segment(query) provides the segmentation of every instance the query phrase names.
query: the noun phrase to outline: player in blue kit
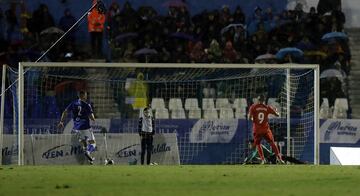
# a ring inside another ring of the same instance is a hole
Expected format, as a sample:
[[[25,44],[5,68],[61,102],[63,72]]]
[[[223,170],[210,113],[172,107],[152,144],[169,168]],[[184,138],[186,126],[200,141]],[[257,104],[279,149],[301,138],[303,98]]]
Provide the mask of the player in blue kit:
[[[69,111],[72,115],[73,121],[74,122],[73,131],[77,134],[79,141],[82,145],[84,153],[90,164],[94,164],[93,163],[95,159],[91,155],[95,150],[96,145],[95,140],[90,124],[90,120],[95,121],[95,119],[91,105],[86,102],[87,98],[87,92],[81,90],[78,94],[79,99],[72,102],[68,105],[62,114],[59,124],[59,127],[64,127],[64,121]]]

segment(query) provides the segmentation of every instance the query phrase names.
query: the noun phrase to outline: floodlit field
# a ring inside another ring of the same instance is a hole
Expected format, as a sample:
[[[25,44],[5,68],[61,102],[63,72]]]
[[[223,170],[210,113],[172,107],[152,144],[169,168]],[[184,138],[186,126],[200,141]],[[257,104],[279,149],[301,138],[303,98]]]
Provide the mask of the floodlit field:
[[[50,195],[101,195],[105,196],[118,195],[157,196],[161,195],[172,196],[208,196],[213,195],[220,196],[229,195],[233,196],[238,195],[284,195],[288,196],[303,195],[360,195],[360,167],[330,166],[260,166],[251,165],[247,166],[233,165],[225,166],[26,166],[22,167],[12,166],[0,166],[0,194],[5,196],[12,195],[22,196],[33,195],[39,196]]]

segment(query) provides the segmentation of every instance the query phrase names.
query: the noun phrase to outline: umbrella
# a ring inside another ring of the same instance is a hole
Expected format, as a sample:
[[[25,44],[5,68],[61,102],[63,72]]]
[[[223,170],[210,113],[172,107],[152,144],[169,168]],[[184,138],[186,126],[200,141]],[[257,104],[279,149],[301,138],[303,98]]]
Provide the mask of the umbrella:
[[[162,4],[162,6],[167,7],[179,7],[179,8],[183,7],[187,7],[187,5],[184,1],[180,0],[170,0]]]
[[[115,40],[120,42],[128,38],[138,37],[137,36],[139,35],[136,33],[128,32],[130,33],[124,33],[119,35],[115,37]]]
[[[175,32],[177,33],[173,33],[169,36],[176,38],[188,40],[193,41],[195,40],[193,36],[182,32]]]
[[[331,12],[327,12],[322,15],[323,16],[331,16]]]
[[[336,77],[341,80],[345,78],[346,77],[345,73],[344,73],[337,69],[326,69],[328,70],[324,70],[320,75],[320,78],[323,78]]]
[[[290,57],[298,58],[302,57],[304,55],[303,51],[297,48],[289,47],[287,48],[283,48],[278,51],[276,55],[276,58],[279,59],[283,59],[288,55],[292,56]]]
[[[238,27],[242,27],[240,28],[245,29],[244,25],[242,24],[229,24],[229,25],[225,27],[221,30],[221,34],[223,34],[229,30],[230,28],[234,27],[234,28]]]
[[[56,27],[51,27],[46,29],[42,31],[41,31],[40,35],[51,34],[63,34],[64,32],[64,31]]]
[[[257,58],[256,56],[255,62],[258,62],[264,60],[272,60],[276,59],[276,56],[272,54],[268,53],[262,55],[259,55]]]
[[[143,49],[140,49],[136,51],[135,50],[134,56],[147,55],[154,55],[158,53],[155,49],[145,48],[141,48]]]
[[[327,41],[338,40],[347,40],[348,38],[348,37],[345,33],[341,32],[329,32],[331,33],[327,33],[322,36],[321,40],[324,41],[329,42]]]

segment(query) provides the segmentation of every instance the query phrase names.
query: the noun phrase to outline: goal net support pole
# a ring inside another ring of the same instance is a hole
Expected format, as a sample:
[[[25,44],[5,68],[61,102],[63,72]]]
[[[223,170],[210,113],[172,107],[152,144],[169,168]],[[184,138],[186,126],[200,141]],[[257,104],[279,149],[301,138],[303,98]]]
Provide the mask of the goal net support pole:
[[[1,103],[0,110],[1,108],[0,115],[0,151],[1,149],[0,158],[0,165],[2,165],[2,158],[3,140],[4,122],[4,117],[5,95],[5,91],[6,73],[6,66],[8,66],[4,64],[2,68],[2,78],[1,97]]]

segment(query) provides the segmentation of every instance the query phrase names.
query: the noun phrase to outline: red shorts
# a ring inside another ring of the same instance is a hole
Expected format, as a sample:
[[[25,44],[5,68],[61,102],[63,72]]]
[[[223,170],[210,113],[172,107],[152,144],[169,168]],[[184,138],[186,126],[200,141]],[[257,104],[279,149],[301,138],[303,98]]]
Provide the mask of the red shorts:
[[[264,139],[269,143],[274,142],[273,134],[272,133],[270,129],[266,129],[268,130],[254,131],[253,130],[254,143],[255,145],[259,145],[260,144],[262,139]]]

